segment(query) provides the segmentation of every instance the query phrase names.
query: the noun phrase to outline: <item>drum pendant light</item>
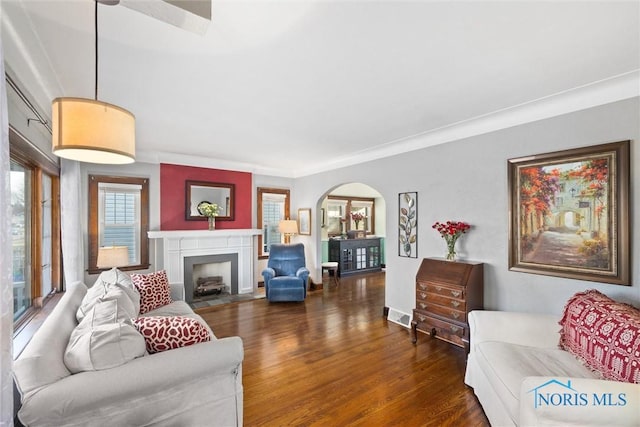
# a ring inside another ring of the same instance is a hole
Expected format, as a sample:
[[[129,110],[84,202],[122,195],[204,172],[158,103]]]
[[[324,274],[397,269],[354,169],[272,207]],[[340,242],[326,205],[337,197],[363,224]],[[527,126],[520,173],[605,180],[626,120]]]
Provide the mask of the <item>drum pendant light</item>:
[[[123,164],[135,162],[135,116],[125,109],[112,104],[98,101],[98,1],[107,4],[113,4],[113,2],[96,0],[95,5],[95,99],[63,97],[54,99],[52,103],[52,150],[55,155],[67,159],[85,162],[107,164]]]

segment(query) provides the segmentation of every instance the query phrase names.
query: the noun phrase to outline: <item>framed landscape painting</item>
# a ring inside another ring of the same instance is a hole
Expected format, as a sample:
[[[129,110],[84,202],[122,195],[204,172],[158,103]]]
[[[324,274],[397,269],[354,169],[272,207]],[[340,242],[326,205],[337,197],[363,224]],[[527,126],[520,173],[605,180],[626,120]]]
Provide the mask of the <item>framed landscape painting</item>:
[[[298,227],[300,235],[311,235],[311,208],[299,208],[298,211]]]
[[[605,144],[508,160],[508,167],[510,199],[509,270],[625,285],[630,285],[629,170],[630,141]]]

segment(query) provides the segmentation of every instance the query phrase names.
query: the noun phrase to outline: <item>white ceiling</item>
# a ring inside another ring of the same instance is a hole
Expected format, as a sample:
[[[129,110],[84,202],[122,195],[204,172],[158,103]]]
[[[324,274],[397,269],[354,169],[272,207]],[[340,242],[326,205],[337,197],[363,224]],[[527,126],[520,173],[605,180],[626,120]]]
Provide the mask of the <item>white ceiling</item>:
[[[213,1],[211,24],[203,37],[162,22],[122,6],[100,6],[100,58],[99,99],[125,107],[136,115],[138,160],[190,164],[291,176],[299,176],[414,149],[504,127],[638,95],[640,91],[640,1],[534,1],[444,1]],[[93,97],[94,75],[93,48],[93,0],[26,1],[2,0],[2,40],[8,67],[50,116],[50,101],[57,96]]]

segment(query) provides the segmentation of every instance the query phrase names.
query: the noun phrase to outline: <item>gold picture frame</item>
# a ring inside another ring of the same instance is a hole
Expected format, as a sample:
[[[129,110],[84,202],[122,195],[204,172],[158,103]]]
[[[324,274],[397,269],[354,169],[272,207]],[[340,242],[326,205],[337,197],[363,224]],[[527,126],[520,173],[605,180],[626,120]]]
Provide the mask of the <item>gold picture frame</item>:
[[[298,225],[299,235],[311,235],[311,208],[299,208],[298,211]]]
[[[630,140],[535,155],[508,160],[509,202],[509,269],[515,271],[631,286],[630,259],[629,197],[629,179]]]

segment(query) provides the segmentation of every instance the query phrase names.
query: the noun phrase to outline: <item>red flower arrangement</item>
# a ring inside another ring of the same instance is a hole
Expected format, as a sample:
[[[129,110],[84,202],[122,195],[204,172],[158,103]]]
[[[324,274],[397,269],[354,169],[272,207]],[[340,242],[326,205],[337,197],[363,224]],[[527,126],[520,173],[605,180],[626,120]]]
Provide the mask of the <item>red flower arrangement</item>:
[[[432,227],[439,232],[441,236],[447,243],[448,252],[446,256],[446,260],[454,260],[456,255],[455,248],[455,243],[460,236],[468,231],[471,227],[470,225],[464,222],[448,221],[445,223],[435,222]]]
[[[362,221],[365,217],[365,215],[359,212],[351,212],[350,215],[351,219],[355,222],[355,229],[358,230],[360,221]]]
[[[365,215],[359,212],[352,212],[350,215],[352,220],[356,222],[356,223],[364,219],[365,217]]]

